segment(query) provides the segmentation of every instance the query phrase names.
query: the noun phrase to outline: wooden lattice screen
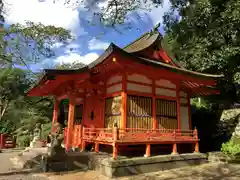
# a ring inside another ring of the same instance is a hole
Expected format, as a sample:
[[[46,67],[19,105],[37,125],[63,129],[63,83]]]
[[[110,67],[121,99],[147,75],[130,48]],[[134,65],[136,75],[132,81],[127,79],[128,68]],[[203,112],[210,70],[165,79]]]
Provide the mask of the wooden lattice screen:
[[[127,128],[138,128],[151,129],[153,124],[152,121],[152,98],[147,97],[133,96],[127,96]]]
[[[107,98],[105,104],[105,115],[104,124],[105,128],[112,128],[114,124],[114,122],[117,122],[118,126],[119,127],[120,127],[121,115],[121,96],[119,96],[115,97]]]
[[[178,124],[177,121],[177,102],[175,101],[166,100],[160,99],[156,99],[156,116],[157,120],[158,128],[171,129],[177,129]]]

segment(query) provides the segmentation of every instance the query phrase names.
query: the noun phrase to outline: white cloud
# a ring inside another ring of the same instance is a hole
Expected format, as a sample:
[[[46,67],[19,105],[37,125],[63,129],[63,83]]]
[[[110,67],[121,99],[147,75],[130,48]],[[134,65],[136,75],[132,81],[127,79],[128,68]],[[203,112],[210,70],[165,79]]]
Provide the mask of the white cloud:
[[[89,53],[83,56],[80,55],[76,53],[72,53],[67,55],[61,56],[60,56],[54,60],[58,64],[67,63],[80,62],[85,64],[89,64],[98,58],[100,56],[96,53]]]
[[[42,2],[38,0],[6,0],[7,2],[6,6],[7,10],[7,15],[5,18],[7,23],[10,24],[16,23],[25,24],[26,21],[31,21],[37,23],[39,22],[45,25],[53,25],[57,27],[62,27],[71,31],[71,33],[77,38],[67,46],[63,47],[59,44],[54,45],[54,49],[56,54],[56,59],[45,59],[40,63],[34,65],[40,68],[46,63],[70,63],[75,61],[84,63],[85,64],[89,64],[99,56],[98,54],[93,52],[89,53],[89,51],[102,50],[106,49],[109,46],[109,42],[99,40],[95,38],[86,43],[86,39],[87,40],[91,34],[91,29],[89,33],[84,32],[84,27],[80,27],[79,9],[75,8],[67,7],[63,4],[63,1],[59,0],[60,3],[53,3],[53,0],[47,0]],[[151,20],[153,24],[155,24],[162,21],[162,15],[170,8],[169,0],[165,0],[162,7],[155,8],[149,13],[146,15],[151,19],[146,19],[149,23],[152,27]],[[114,42],[117,44],[122,41],[123,36],[119,35],[114,35]],[[140,27],[142,26],[137,18],[133,17],[128,17]],[[87,12],[81,14],[85,20],[90,18],[88,13]],[[106,7],[106,2],[98,4],[99,7]],[[106,37],[106,39],[112,39],[112,37]],[[94,29],[100,31],[100,26],[99,29]],[[84,54],[86,55],[79,55]]]
[[[57,27],[62,27],[71,31],[74,35],[78,35],[84,33],[83,29],[80,27],[79,22],[79,14],[77,10],[77,9],[68,8],[61,3],[53,3],[53,1],[49,1],[39,2],[39,0],[8,0],[6,5],[6,9],[8,10],[6,17],[6,22],[10,24],[16,23],[20,23],[23,24],[27,21],[31,21],[37,23],[41,23],[45,25],[53,25]]]
[[[171,4],[169,0],[164,0],[163,4],[161,4],[163,5],[157,8],[153,8],[151,12],[149,14],[150,19],[152,20],[153,24],[156,24],[160,22],[162,23],[163,19],[163,17],[164,13],[168,11],[170,8]]]
[[[108,49],[109,43],[98,40],[95,38],[93,38],[93,39],[89,41],[88,46],[89,49],[92,50],[105,50],[107,47]]]

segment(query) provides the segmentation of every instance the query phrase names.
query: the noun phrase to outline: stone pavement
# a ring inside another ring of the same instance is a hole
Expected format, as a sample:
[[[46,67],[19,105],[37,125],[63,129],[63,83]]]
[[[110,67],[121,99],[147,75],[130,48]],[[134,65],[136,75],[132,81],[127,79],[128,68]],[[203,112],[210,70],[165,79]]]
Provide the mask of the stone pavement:
[[[198,166],[186,167],[178,169],[165,171],[161,171],[153,173],[147,173],[147,174],[128,177],[117,178],[117,180],[177,180],[193,180],[191,179],[198,180],[240,180],[240,164],[236,165],[219,163],[211,163]],[[57,174],[51,173],[40,173],[36,174],[27,172],[13,172],[15,171],[12,167],[11,161],[9,159],[16,156],[20,151],[14,151],[8,152],[0,153],[0,180],[69,180],[108,180],[110,179],[101,175],[97,172],[88,170],[84,171],[59,173]]]
[[[153,173],[148,173],[141,175],[133,176],[129,177],[115,178],[117,180],[172,180],[193,180],[191,179],[198,180],[240,180],[240,165],[233,165],[221,163],[208,163],[210,164],[206,164],[198,166],[190,167],[186,167],[178,169],[163,171],[161,171]],[[72,172],[56,174],[45,174],[49,179],[50,180],[67,180],[65,179],[77,180],[81,179],[82,180],[111,180],[108,178],[98,174],[97,172],[91,171],[86,171],[84,172]]]
[[[19,150],[5,150],[1,153],[0,154],[0,180],[48,180],[48,178],[46,177],[36,176],[33,174],[29,173],[29,171],[25,171],[21,172],[17,171],[14,167],[13,169],[13,165],[10,159],[17,156],[21,151]]]

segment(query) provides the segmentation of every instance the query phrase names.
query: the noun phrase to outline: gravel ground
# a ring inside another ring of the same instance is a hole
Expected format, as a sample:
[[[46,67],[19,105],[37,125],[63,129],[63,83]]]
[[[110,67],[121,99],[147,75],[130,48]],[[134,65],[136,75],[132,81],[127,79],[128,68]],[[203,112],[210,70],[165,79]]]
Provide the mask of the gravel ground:
[[[236,165],[219,163],[211,163],[198,166],[187,167],[179,169],[165,171],[161,171],[153,173],[149,173],[142,175],[133,176],[129,177],[117,178],[117,180],[166,180],[193,180],[191,179],[198,180],[240,180],[240,164]],[[109,178],[105,177],[94,171],[70,172],[57,174],[49,173],[41,173],[37,174],[25,172],[14,173],[14,169],[12,169],[12,164],[9,158],[14,157],[20,152],[18,151],[13,151],[11,152],[6,152],[0,153],[0,180],[69,180],[109,180]]]

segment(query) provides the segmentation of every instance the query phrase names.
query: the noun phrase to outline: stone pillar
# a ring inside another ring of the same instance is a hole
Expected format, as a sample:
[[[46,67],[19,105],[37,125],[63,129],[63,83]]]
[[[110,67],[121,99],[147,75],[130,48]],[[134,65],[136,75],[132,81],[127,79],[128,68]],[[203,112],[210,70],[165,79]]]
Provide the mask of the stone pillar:
[[[72,145],[73,128],[74,119],[75,115],[75,99],[74,97],[70,97],[69,104],[68,120],[67,132],[66,143],[66,151],[69,151],[71,149]]]
[[[55,122],[56,124],[58,120],[59,106],[59,100],[55,99],[53,112],[52,125],[52,132],[55,132],[56,128],[55,130]]]

